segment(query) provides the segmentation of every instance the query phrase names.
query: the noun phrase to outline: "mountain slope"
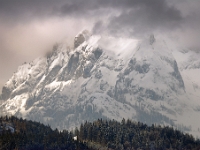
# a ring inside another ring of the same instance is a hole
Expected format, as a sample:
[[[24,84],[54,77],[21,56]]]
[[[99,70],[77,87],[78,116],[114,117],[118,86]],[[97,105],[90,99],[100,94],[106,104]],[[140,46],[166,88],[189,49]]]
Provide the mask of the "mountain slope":
[[[69,50],[65,44],[55,45],[51,53],[46,56],[39,58],[30,63],[20,66],[18,70],[6,84],[3,88],[2,93],[2,97],[5,101],[1,107],[4,113],[13,114],[45,123],[61,129],[75,127],[85,120],[92,121],[98,118],[106,118],[120,120],[123,118],[128,118],[144,122],[150,124],[155,123],[172,125],[182,130],[193,131],[197,131],[199,124],[192,116],[198,115],[200,104],[197,99],[198,93],[189,87],[194,85],[190,80],[194,78],[186,79],[190,72],[183,67],[185,62],[195,70],[200,71],[194,67],[196,62],[192,64],[188,61],[179,59],[179,56],[192,57],[185,53],[167,45],[163,40],[155,39],[152,34],[150,38],[140,41],[133,39],[128,39],[91,35],[85,31],[75,36],[74,50]],[[196,87],[200,86],[199,82]]]

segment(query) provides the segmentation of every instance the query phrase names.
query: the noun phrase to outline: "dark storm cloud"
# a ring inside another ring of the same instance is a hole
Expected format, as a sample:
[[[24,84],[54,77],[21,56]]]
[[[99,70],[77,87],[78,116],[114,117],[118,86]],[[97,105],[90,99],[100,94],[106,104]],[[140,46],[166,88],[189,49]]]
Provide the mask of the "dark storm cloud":
[[[0,0],[0,15],[5,16],[5,18],[20,19],[34,19],[30,17],[37,17],[39,18],[53,16],[64,16],[71,15],[78,16],[87,17],[86,15],[90,14],[97,15],[95,12],[98,12],[98,10],[110,9],[114,9],[125,12],[120,16],[124,17],[124,16],[128,17],[128,15],[133,15],[126,11],[130,11],[133,13],[132,9],[137,9],[144,14],[145,14],[156,21],[160,20],[161,21],[166,19],[169,21],[176,19],[181,19],[180,12],[173,7],[169,7],[165,0],[108,0],[66,0],[68,1],[62,0],[57,1],[53,0],[19,0],[15,1],[11,0]],[[98,14],[97,18],[100,15]]]
[[[184,18],[182,16],[180,11],[173,6],[169,6],[166,0],[109,0],[84,0],[86,1],[80,0],[76,0],[72,3],[68,3],[62,6],[60,13],[64,15],[68,14],[76,16],[84,16],[88,17],[88,15],[93,15],[98,18],[99,14],[99,10],[103,14],[106,9],[111,9],[115,11],[119,15],[111,15],[105,27],[102,20],[97,20],[94,26],[93,31],[96,33],[100,33],[103,31],[108,30],[109,33],[126,33],[127,29],[131,35],[133,30],[135,34],[136,33],[143,33],[148,31],[152,32],[152,30],[159,29],[173,29],[179,27]]]
[[[22,22],[26,21],[30,21],[34,19],[42,19],[46,17],[49,17],[53,15],[52,13],[54,9],[55,9],[61,5],[62,3],[62,1],[56,2],[58,1],[52,0],[11,0],[0,0],[0,15],[1,19],[5,19],[6,22],[11,23]]]
[[[76,0],[72,3],[68,3],[62,6],[60,10],[60,14],[64,15],[68,14],[76,16],[84,16],[89,17],[86,15],[92,15],[98,18],[98,14],[100,10],[101,14],[107,9],[111,9],[117,11],[118,11],[119,15],[117,16],[111,16],[109,21],[108,19],[108,29],[112,30],[110,31],[116,33],[116,31],[118,32],[120,28],[130,28],[130,29],[134,28],[134,30],[141,30],[143,27],[146,31],[158,28],[170,28],[178,27],[183,19],[182,15],[181,17],[181,12],[177,9],[175,7],[169,6],[165,0],[122,0],[95,0],[97,1],[91,0]],[[100,27],[99,24],[101,21],[98,20],[95,25],[93,30],[97,33],[96,29],[100,31],[102,31],[102,23]],[[100,28],[96,28],[99,26]]]
[[[16,21],[29,21],[35,19],[43,19],[46,17],[61,16],[59,17],[72,16],[85,16],[86,18],[86,14],[89,14],[89,12],[98,10],[98,9],[108,5],[111,1],[109,0],[107,1],[101,0],[61,0],[15,0],[17,1],[10,0],[0,0],[0,17],[7,19],[11,21],[13,20]]]
[[[44,52],[44,49],[49,49],[59,38],[70,37],[72,42],[74,35],[84,28],[91,30],[96,34],[108,33],[109,34],[121,36],[142,36],[146,34],[158,32],[165,34],[172,33],[178,37],[183,43],[200,49],[199,39],[200,31],[200,14],[200,4],[199,0],[119,0],[0,0],[0,72],[0,88],[16,69],[23,61],[31,61],[39,53]],[[7,61],[9,57],[9,64]]]
[[[142,34],[150,32],[152,32],[155,30],[171,30],[177,28],[179,28],[182,23],[184,19],[182,16],[180,11],[174,7],[168,5],[165,0],[127,0],[123,1],[117,1],[113,5],[113,7],[119,10],[120,14],[115,16],[111,16],[108,23],[106,28],[110,33],[119,34],[122,36],[122,34]],[[99,25],[100,21],[97,21],[94,27],[95,32],[101,32],[106,29],[104,28],[106,27],[102,28],[104,25],[99,26]],[[96,28],[98,26],[101,28]]]

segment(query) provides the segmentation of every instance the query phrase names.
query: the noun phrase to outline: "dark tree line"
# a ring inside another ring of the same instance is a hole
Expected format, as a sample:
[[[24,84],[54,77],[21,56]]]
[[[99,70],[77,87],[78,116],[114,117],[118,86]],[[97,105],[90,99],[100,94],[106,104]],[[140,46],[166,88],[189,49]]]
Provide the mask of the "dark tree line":
[[[24,119],[19,119],[15,117],[9,117],[5,116],[7,117],[1,117],[0,120],[0,150],[67,150],[88,150],[87,146],[83,143],[78,141],[74,141],[73,138],[73,133],[68,131],[64,130],[61,132],[56,129],[54,130],[51,129],[50,126],[46,126],[40,123],[32,121],[22,120]],[[12,132],[4,127],[5,124],[9,125],[13,127],[14,127],[15,131],[14,133],[10,133]]]
[[[120,123],[114,120],[104,120],[100,119],[96,121],[92,122],[86,122],[72,132],[66,131],[68,130],[58,131],[57,129],[53,130],[49,127],[37,122],[20,119],[13,117],[9,117],[0,117],[0,150],[66,150],[105,150],[149,150],[190,150],[188,149],[196,150],[200,150],[200,140],[195,140],[193,136],[188,134],[184,134],[181,132],[170,127],[163,127],[155,125],[149,126],[140,122],[134,122],[130,120],[123,119]],[[7,126],[12,127],[16,130],[13,132],[7,128]],[[78,137],[78,140],[73,140],[74,135]]]
[[[134,150],[138,149],[147,150],[165,150],[170,149],[180,150],[184,149],[187,150],[191,149],[198,150],[200,149],[200,140],[195,140],[193,136],[188,134],[184,134],[181,132],[170,127],[163,127],[154,125],[148,126],[140,122],[134,122],[130,120],[125,121],[124,118],[121,123],[114,121],[101,120],[101,119],[92,123],[86,122],[80,126],[80,131],[74,131],[78,136],[79,140],[89,142],[95,144],[100,144],[105,147],[109,149],[120,150],[126,149],[127,150]]]

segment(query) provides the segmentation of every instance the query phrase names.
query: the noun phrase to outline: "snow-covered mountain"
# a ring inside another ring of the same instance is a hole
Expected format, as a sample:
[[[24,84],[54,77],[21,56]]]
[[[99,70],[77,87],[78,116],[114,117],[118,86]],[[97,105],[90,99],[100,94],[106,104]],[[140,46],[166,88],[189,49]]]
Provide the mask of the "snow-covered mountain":
[[[200,73],[200,54],[196,52],[189,50],[169,45],[164,41],[160,39],[155,39],[153,35],[146,39],[142,40],[118,38],[94,35],[90,35],[87,31],[83,31],[76,36],[74,42],[74,49],[70,49],[64,44],[55,45],[52,52],[43,57],[38,58],[30,63],[23,64],[5,85],[2,90],[2,98],[4,101],[1,107],[3,113],[9,114],[13,114],[17,116],[35,120],[51,125],[52,127],[61,129],[68,128],[72,128],[79,125],[86,120],[91,121],[100,118],[107,118],[121,121],[122,118],[131,119],[144,122],[148,124],[156,123],[157,124],[172,125],[178,128],[195,134],[196,135],[200,134],[200,122],[197,117],[200,115],[200,80],[198,76]]]

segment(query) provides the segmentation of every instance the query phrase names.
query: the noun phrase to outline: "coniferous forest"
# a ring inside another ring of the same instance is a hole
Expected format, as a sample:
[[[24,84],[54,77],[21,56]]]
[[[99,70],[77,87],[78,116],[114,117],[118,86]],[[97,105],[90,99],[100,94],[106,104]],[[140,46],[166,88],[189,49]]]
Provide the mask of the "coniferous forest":
[[[120,122],[113,120],[104,120],[100,119],[96,121],[92,122],[87,122],[83,123],[80,127],[71,132],[66,130],[60,131],[51,129],[50,126],[46,126],[40,123],[17,118],[12,116],[13,117],[6,117],[0,117],[0,149],[3,150],[46,150],[100,150],[169,150],[200,150],[200,140],[195,139],[192,135],[184,134],[177,130],[167,126],[163,127],[156,125],[149,126],[140,122],[136,122],[129,120],[124,119]],[[75,136],[78,139],[74,139]]]
[[[16,118],[16,117],[11,116],[13,117],[1,117],[0,120],[0,124],[1,128],[0,133],[0,150],[67,150],[88,150],[87,146],[81,142],[75,141],[73,139],[73,133],[68,131],[64,130],[61,132],[56,129],[54,130],[51,129],[50,126],[46,126],[40,123]],[[14,133],[13,133],[6,127],[12,127],[15,129]]]
[[[180,150],[184,149],[186,150],[191,149],[200,150],[200,140],[195,140],[193,136],[188,134],[184,134],[179,131],[167,126],[163,127],[155,125],[149,126],[140,122],[135,122],[128,120],[123,119],[120,123],[116,121],[98,120],[92,123],[86,122],[80,126],[80,130],[77,134],[81,141],[86,141],[91,144],[94,149],[96,143],[107,148],[112,149],[120,150],[124,149],[129,150],[134,150],[138,149],[147,150],[165,150],[170,149]]]

